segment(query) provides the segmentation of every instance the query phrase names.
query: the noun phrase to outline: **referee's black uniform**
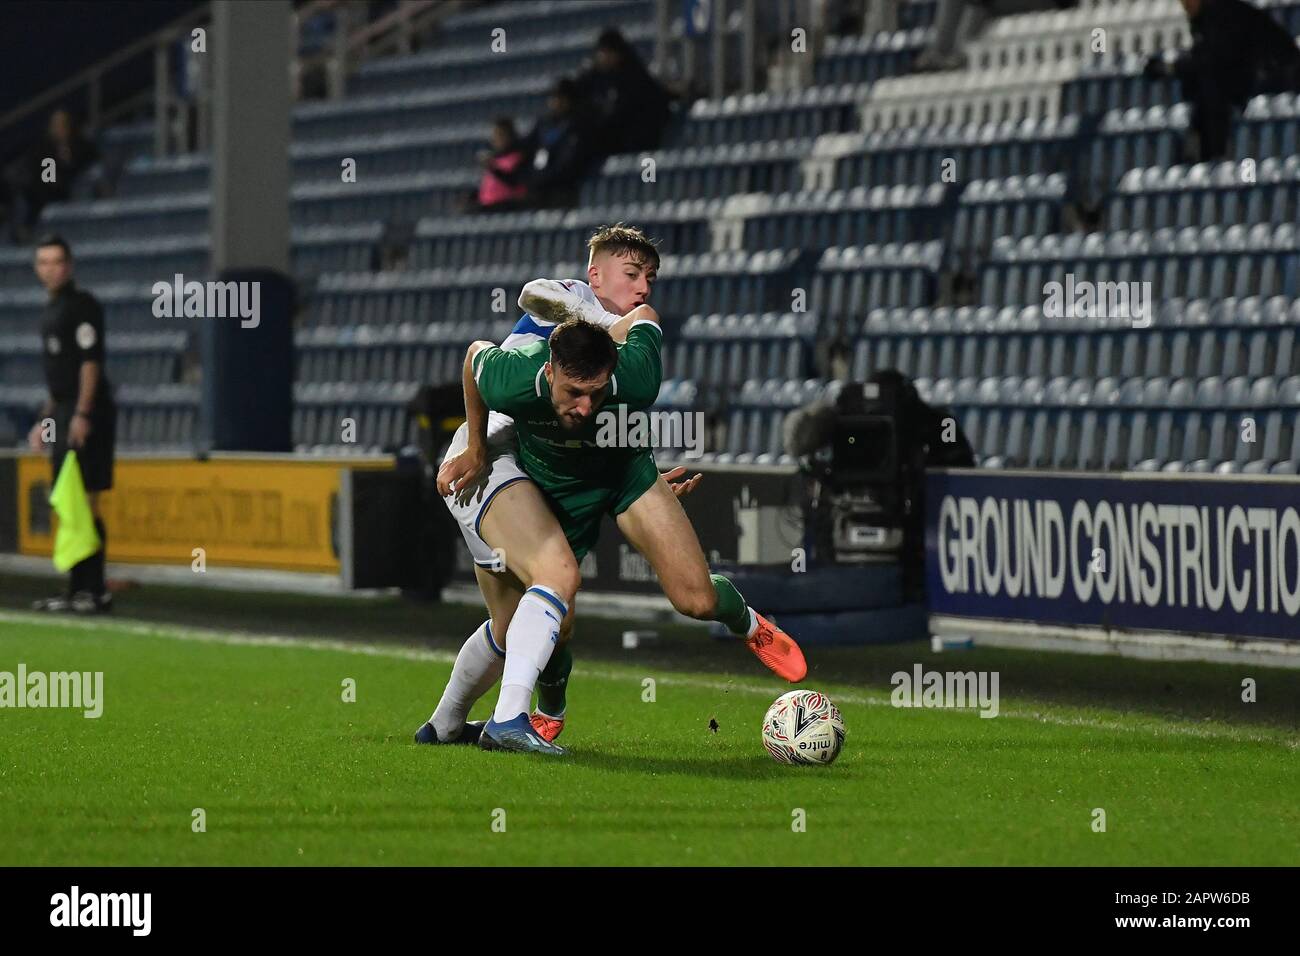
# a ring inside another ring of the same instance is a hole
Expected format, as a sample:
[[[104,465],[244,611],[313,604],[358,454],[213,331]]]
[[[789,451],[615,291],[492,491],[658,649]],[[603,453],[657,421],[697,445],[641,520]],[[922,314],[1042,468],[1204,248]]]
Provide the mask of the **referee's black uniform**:
[[[52,449],[52,481],[56,481],[68,449],[68,437],[74,416],[84,414],[78,408],[81,368],[86,361],[99,363],[99,376],[88,415],[90,430],[83,446],[75,450],[87,493],[109,490],[112,486],[116,413],[111,386],[106,374],[103,309],[91,294],[77,287],[71,278],[51,296],[42,317],[40,331],[42,339],[45,375],[49,391],[55,428]],[[104,575],[106,532],[102,521],[96,516],[95,525],[103,544],[98,552],[72,568],[69,595],[90,594],[99,606],[107,603]]]

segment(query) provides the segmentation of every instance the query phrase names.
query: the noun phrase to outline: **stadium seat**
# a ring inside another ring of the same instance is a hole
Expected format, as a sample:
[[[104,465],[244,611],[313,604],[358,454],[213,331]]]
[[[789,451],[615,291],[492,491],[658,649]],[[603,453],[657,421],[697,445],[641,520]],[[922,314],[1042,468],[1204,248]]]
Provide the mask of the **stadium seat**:
[[[1294,225],[1300,210],[1300,101],[1293,93],[1253,98],[1235,128],[1233,160],[1182,166],[1180,144],[1190,120],[1175,83],[1142,76],[1146,53],[1182,44],[1187,20],[1173,3],[1083,3],[1077,10],[1000,18],[970,47],[975,71],[915,76],[912,61],[930,40],[934,0],[901,2],[895,32],[826,38],[813,61],[811,86],[696,100],[658,152],[649,183],[639,155],[611,156],[584,186],[578,208],[469,216],[451,212],[477,184],[476,153],[486,145],[488,116],[506,113],[528,121],[542,109],[551,76],[578,67],[599,27],[575,5],[537,2],[449,14],[425,49],[362,62],[342,98],[294,106],[291,268],[302,283],[304,311],[296,337],[294,443],[315,449],[337,445],[334,422],[345,412],[357,416],[368,446],[396,446],[411,434],[398,397],[418,383],[455,383],[468,341],[512,326],[518,285],[538,275],[582,275],[581,244],[600,222],[633,221],[662,239],[665,256],[653,302],[665,318],[665,407],[697,401],[718,412],[725,436],[716,459],[780,464],[779,424],[793,403],[821,389],[826,338],[843,333],[853,379],[893,366],[913,377],[934,401],[954,405],[986,467],[1186,469],[1285,473],[1298,462],[1294,410],[1300,407],[1300,254]],[[149,308],[157,274],[204,275],[210,254],[207,154],[151,157],[152,126],[132,123],[106,129],[100,144],[123,163],[115,198],[52,204],[41,222],[77,244],[79,277],[101,297],[111,333],[110,374],[126,392],[121,430],[138,447],[185,443],[196,406],[175,395],[159,401],[129,390],[178,385],[199,326],[183,318],[161,331]],[[10,433],[27,389],[39,384],[39,356],[28,338],[43,305],[24,250],[0,251],[0,436]],[[1157,310],[1149,329],[1120,316],[1044,315],[1044,285],[1069,273],[1096,281],[1149,281]],[[653,42],[654,3],[593,1],[645,53]],[[1067,232],[1066,204],[1102,202],[1104,230]],[[480,54],[483,30],[508,13],[510,48],[489,65]],[[1110,49],[1099,57],[1081,46],[1081,24],[1104,24]],[[339,156],[357,159],[359,182],[338,182]],[[1247,415],[1260,427],[1258,443],[1233,440]],[[1280,4],[1272,11],[1300,31],[1300,4]],[[959,273],[975,276],[973,304],[954,285]],[[791,313],[793,289],[805,290],[809,313]],[[1244,157],[1255,159],[1254,181],[1242,177]],[[493,311],[504,288],[507,314]]]

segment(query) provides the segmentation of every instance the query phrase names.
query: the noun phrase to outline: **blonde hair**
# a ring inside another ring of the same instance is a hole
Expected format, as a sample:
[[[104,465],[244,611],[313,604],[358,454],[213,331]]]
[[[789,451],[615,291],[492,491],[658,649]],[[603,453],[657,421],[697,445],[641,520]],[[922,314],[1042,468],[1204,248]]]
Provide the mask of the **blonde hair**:
[[[596,255],[606,253],[618,256],[628,256],[639,265],[659,269],[660,257],[654,241],[648,238],[639,228],[621,223],[602,226],[592,235],[587,244],[590,252],[589,263],[593,261]]]

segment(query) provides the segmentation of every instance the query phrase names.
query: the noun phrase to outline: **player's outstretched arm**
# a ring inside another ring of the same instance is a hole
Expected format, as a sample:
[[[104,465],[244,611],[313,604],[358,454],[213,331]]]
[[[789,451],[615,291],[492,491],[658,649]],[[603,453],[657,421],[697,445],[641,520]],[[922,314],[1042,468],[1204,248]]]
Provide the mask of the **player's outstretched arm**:
[[[518,303],[523,310],[538,318],[558,324],[570,318],[580,318],[608,329],[620,320],[620,316],[606,311],[595,298],[589,299],[582,294],[583,289],[590,293],[589,287],[575,280],[541,279],[530,280],[523,288]]]
[[[474,373],[473,362],[480,349],[493,347],[493,343],[485,341],[475,341],[469,346],[463,369],[463,383],[468,433],[468,443],[464,452],[444,462],[437,475],[437,486],[440,494],[446,496],[454,491],[463,492],[476,485],[486,469],[487,461],[487,434],[488,408],[478,388]]]
[[[656,401],[662,382],[662,367],[660,351],[662,342],[662,331],[657,313],[649,305],[641,305],[626,315],[626,343],[619,350],[619,358],[615,373],[617,384],[614,401],[625,404],[634,409],[649,408]]]
[[[474,372],[474,359],[483,348],[495,348],[495,344],[489,341],[480,340],[474,342],[468,347],[465,361],[463,365],[463,385],[465,400],[467,421],[469,425],[469,443],[471,447],[486,448],[488,407],[480,392]]]

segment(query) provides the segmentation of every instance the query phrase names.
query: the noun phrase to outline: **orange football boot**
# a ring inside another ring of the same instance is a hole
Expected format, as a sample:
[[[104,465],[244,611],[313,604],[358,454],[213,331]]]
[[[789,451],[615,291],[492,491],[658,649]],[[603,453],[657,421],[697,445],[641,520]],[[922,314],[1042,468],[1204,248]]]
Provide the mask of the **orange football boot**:
[[[789,682],[796,683],[804,679],[807,672],[807,666],[803,653],[792,638],[756,612],[754,612],[758,627],[753,636],[745,640],[747,645],[766,667]]]
[[[562,732],[565,722],[563,717],[554,718],[544,714],[535,709],[530,716],[530,721],[537,734],[549,743],[554,741]]]

